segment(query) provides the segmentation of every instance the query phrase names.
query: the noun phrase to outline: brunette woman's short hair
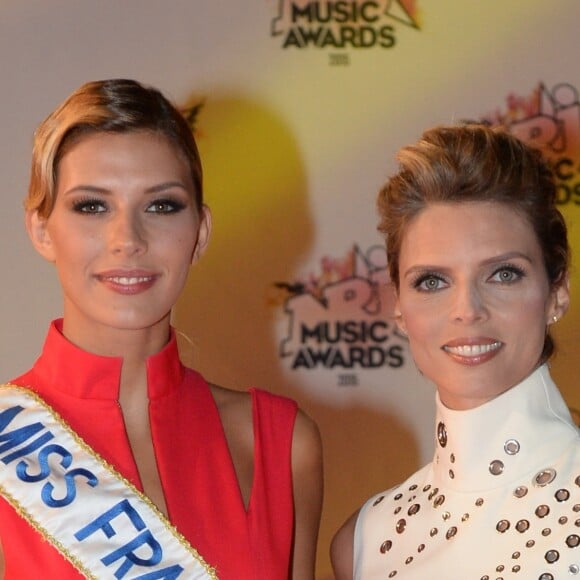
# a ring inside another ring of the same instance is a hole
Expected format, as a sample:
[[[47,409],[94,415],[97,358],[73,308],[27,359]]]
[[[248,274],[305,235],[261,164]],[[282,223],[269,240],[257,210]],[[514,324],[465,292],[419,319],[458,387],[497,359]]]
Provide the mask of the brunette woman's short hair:
[[[399,167],[397,172],[390,177],[378,195],[378,208],[380,216],[379,230],[386,238],[389,271],[392,282],[399,288],[399,259],[402,241],[408,224],[428,205],[434,203],[456,203],[480,201],[491,201],[505,204],[525,217],[532,226],[541,248],[549,283],[553,289],[565,281],[570,261],[570,251],[565,220],[556,205],[556,188],[552,172],[547,162],[539,151],[525,144],[505,129],[472,123],[464,125],[435,127],[426,131],[417,143],[401,149],[397,156]],[[554,351],[553,339],[547,334],[541,360],[547,360]]]

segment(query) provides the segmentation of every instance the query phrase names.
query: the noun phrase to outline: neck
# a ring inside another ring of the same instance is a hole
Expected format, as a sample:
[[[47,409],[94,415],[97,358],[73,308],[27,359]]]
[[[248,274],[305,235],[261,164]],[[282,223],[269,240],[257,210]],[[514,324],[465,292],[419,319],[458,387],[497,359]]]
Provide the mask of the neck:
[[[147,358],[159,352],[168,342],[170,335],[169,317],[150,327],[139,329],[122,329],[93,323],[89,324],[79,324],[65,315],[62,331],[64,336],[75,345],[90,353],[102,356],[122,358],[123,363],[120,381],[120,400],[130,398],[136,393],[147,394]]]

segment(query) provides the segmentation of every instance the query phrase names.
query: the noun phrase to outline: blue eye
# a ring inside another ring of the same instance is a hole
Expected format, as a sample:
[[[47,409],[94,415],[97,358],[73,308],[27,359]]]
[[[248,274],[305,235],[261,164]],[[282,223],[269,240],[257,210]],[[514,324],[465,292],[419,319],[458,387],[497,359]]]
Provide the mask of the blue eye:
[[[89,214],[95,214],[102,213],[107,211],[107,207],[101,200],[93,199],[84,199],[78,201],[73,204],[73,209],[75,212]]]
[[[505,265],[495,270],[490,279],[494,282],[505,284],[510,284],[516,282],[522,278],[525,274],[523,270],[518,267],[511,265]]]
[[[419,291],[424,292],[431,292],[439,290],[446,287],[447,285],[446,281],[440,276],[435,274],[425,274],[416,279],[413,284],[413,287]]]

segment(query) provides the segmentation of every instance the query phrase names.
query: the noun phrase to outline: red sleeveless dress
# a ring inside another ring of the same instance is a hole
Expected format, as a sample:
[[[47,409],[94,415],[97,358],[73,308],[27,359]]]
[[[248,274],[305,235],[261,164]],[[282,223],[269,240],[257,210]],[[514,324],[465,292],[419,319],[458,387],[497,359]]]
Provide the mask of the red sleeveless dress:
[[[208,385],[200,374],[183,366],[179,359],[175,336],[166,347],[147,361],[151,429],[157,462],[170,520],[179,531],[215,570],[220,580],[283,580],[289,577],[293,524],[291,460],[291,443],[297,408],[294,401],[256,389],[250,389],[253,406],[254,450],[254,476],[251,495],[246,511],[218,412]],[[138,488],[142,487],[126,434],[123,418],[117,400],[122,359],[95,356],[79,349],[66,340],[60,332],[61,320],[51,324],[42,354],[31,370],[12,382],[31,388],[56,410],[83,439]],[[4,498],[0,497],[0,536],[6,559],[6,580],[76,580],[84,577],[28,524]]]

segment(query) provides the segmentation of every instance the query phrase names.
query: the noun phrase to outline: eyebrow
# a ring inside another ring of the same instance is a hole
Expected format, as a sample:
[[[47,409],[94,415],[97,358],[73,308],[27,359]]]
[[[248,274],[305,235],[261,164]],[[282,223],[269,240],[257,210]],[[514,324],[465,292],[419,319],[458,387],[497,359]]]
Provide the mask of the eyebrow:
[[[513,251],[488,258],[479,263],[478,266],[483,267],[504,262],[515,259],[522,259],[531,264],[533,264],[533,260],[525,253],[517,251]],[[419,264],[411,267],[405,271],[402,278],[406,278],[410,275],[419,272],[438,271],[443,273],[447,273],[452,269],[447,267],[428,264],[423,265]]]
[[[183,183],[176,181],[171,181],[158,184],[146,189],[144,194],[154,194],[163,192],[171,189],[178,188],[183,190],[187,193],[190,193],[187,187]],[[97,194],[110,195],[112,192],[108,189],[90,185],[81,184],[63,192],[63,195],[67,195],[79,192],[93,193]]]

